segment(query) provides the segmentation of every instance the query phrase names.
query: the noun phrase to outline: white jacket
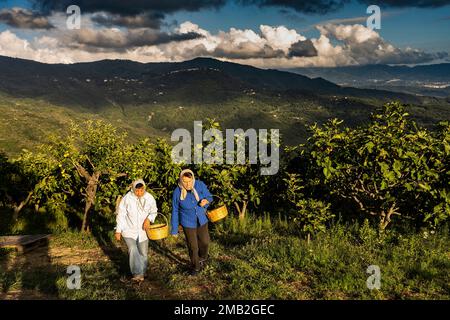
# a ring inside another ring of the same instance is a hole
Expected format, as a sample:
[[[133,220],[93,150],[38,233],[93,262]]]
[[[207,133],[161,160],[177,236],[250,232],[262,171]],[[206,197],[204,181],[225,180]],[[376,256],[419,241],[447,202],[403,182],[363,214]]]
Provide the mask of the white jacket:
[[[148,218],[153,223],[157,214],[157,207],[155,199],[150,193],[146,192],[144,194],[140,199],[135,195],[133,191],[130,191],[122,198],[117,211],[116,224],[115,232],[121,233],[123,237],[128,238],[137,239],[141,242],[148,240],[147,234],[143,229],[143,222]]]

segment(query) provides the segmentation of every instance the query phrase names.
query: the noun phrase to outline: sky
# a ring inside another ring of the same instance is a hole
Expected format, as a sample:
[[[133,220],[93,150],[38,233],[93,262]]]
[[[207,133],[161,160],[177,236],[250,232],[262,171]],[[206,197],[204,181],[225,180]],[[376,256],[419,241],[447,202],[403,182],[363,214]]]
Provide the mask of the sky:
[[[182,61],[200,57],[208,57],[267,68],[326,67],[373,64],[410,65],[450,62],[450,0],[419,0],[415,1],[395,0],[374,1],[366,0],[320,0],[316,1],[294,0],[162,0],[108,0],[0,0],[0,55],[29,59],[47,63],[71,63],[109,59],[127,59],[141,62]],[[378,5],[381,14],[380,29],[372,29],[367,23],[369,5]],[[73,15],[65,13],[69,5],[77,5],[81,13],[80,28],[68,28],[67,21],[73,22]]]

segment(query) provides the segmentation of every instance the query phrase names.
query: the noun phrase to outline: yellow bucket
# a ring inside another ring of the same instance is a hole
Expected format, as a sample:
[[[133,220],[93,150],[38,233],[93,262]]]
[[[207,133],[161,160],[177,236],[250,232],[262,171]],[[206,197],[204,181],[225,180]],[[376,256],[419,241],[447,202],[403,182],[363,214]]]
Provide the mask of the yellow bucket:
[[[165,215],[158,213],[158,215],[162,215],[164,218],[166,222],[165,224],[152,224],[146,231],[147,235],[150,240],[160,240],[166,238],[169,234],[169,230],[168,221]]]
[[[207,216],[211,222],[216,222],[223,219],[228,215],[228,211],[226,206],[225,205],[209,211],[207,212]]]

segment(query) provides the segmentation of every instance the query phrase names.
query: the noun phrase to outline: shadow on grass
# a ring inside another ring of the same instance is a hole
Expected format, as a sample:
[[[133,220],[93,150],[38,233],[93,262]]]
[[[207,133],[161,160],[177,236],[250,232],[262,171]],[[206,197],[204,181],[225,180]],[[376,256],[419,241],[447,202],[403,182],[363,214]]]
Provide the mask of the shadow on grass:
[[[28,251],[22,252],[3,252],[0,261],[1,269],[5,271],[0,272],[0,278],[2,286],[0,296],[4,296],[10,299],[26,300],[33,299],[58,299],[59,295],[59,290],[57,286],[57,278],[62,275],[61,269],[51,263],[49,252],[48,240],[46,239],[38,248]]]
[[[26,300],[38,298],[44,296],[54,299],[58,298],[59,292],[56,281],[61,272],[56,266],[52,265],[49,252],[49,239],[41,239],[38,245],[32,244],[24,246],[22,251],[16,251],[16,249],[10,249],[0,248],[0,296],[4,296],[10,299]],[[34,212],[27,210],[21,212],[17,221],[13,220],[13,210],[2,206],[0,208],[0,235],[25,235],[46,234],[50,233],[47,227],[36,218],[33,219]],[[16,228],[18,224],[20,228]]]
[[[162,241],[149,241],[149,247],[156,252],[164,256],[173,262],[179,264],[180,266],[188,268],[188,267],[190,263],[189,261],[181,257],[169,249],[165,240],[160,240]]]
[[[117,275],[110,275],[110,281],[120,281],[125,288],[125,292],[124,299],[130,300],[131,299],[182,299],[179,296],[167,289],[165,281],[163,280],[164,276],[160,274],[156,275],[156,278],[152,278],[153,275],[148,275],[145,281],[140,284],[132,284],[129,263],[128,249],[123,239],[121,240],[120,244],[113,239],[111,231],[115,227],[105,221],[99,222],[100,217],[96,217],[96,225],[104,227],[102,228],[93,228],[92,233],[102,251],[109,259],[112,263]],[[149,248],[162,255],[174,262],[183,266],[187,261],[169,249],[165,240],[159,242],[149,241]]]
[[[215,234],[212,239],[218,242],[222,245],[227,248],[232,248],[240,246],[242,246],[249,243],[256,236],[253,236],[249,234]]]
[[[92,234],[96,240],[98,245],[102,251],[109,259],[112,263],[117,275],[118,276],[113,275],[109,276],[109,281],[122,281],[127,288],[124,298],[128,300],[138,298],[138,294],[137,289],[133,286],[131,286],[131,276],[129,268],[129,262],[128,252],[123,240],[120,243],[113,241],[110,233],[113,228],[107,219],[99,215],[96,215],[95,220],[90,224],[94,226],[92,229]]]

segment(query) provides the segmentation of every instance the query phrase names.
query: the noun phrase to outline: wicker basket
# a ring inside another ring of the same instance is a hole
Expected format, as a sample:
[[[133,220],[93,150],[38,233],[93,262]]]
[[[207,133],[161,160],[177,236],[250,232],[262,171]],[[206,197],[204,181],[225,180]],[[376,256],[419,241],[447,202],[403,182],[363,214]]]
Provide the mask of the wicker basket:
[[[207,216],[211,222],[215,222],[219,221],[223,219],[228,215],[228,211],[226,206],[224,205],[212,210],[211,210],[207,212]]]
[[[158,215],[160,215],[164,217],[166,223],[164,224],[152,224],[146,231],[147,235],[150,240],[160,240],[166,238],[169,234],[169,230],[168,221],[165,215],[158,213]]]

